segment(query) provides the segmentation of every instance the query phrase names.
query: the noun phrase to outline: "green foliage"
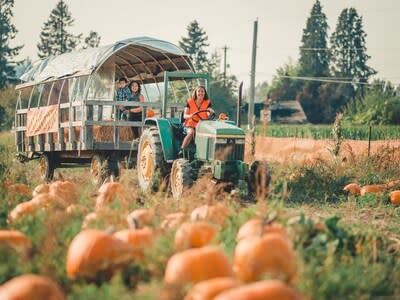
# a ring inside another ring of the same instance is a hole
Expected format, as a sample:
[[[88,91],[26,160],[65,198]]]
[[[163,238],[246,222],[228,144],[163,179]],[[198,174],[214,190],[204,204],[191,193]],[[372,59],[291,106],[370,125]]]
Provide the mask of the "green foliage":
[[[287,125],[271,124],[264,128],[259,124],[256,128],[256,133],[260,135],[275,137],[294,137],[301,138],[324,139],[328,139],[332,138],[332,125]],[[341,130],[342,139],[361,140],[368,140],[369,132],[369,126],[360,126],[362,125],[355,126],[345,122]],[[386,126],[381,125],[377,126],[372,126],[371,131],[371,140],[383,140],[396,139],[400,138],[400,133],[397,126]]]
[[[347,116],[346,119],[354,124],[365,125],[384,125],[393,124],[400,125],[400,98],[396,93],[391,83],[378,80],[376,80],[372,83],[372,87],[367,89],[363,98],[357,98],[347,105],[345,112]]]
[[[94,31],[90,31],[87,37],[85,39],[84,37],[84,42],[83,49],[90,48],[95,48],[99,46],[101,39],[101,38],[98,33]]]
[[[282,67],[278,68],[277,73],[274,77],[272,83],[269,88],[268,92],[269,96],[272,100],[292,100],[296,99],[296,95],[299,90],[302,86],[302,82],[300,81],[291,79],[290,77],[294,77],[298,76],[300,68],[299,64],[295,63],[291,60]]]
[[[204,49],[210,45],[207,43],[208,37],[205,31],[200,26],[196,19],[187,26],[187,31],[188,37],[182,37],[181,41],[179,41],[179,46],[188,54],[192,61],[197,72],[204,71],[207,67],[207,53]]]
[[[310,15],[307,20],[306,28],[303,29],[302,44],[300,48],[300,60],[299,58],[300,67],[299,76],[317,77],[326,77],[329,73],[329,53],[327,50],[327,31],[328,29],[327,18],[323,11],[319,0],[316,0],[312,8]]]
[[[14,39],[18,31],[15,26],[11,23],[11,19],[13,16],[12,10],[14,6],[14,0],[0,0],[0,62],[0,90],[4,88],[10,80],[10,79],[14,80],[15,74],[14,68],[15,64],[12,60],[19,52],[22,46],[11,47],[9,43]]]
[[[15,110],[17,98],[17,94],[15,90],[11,88],[7,88],[7,89],[0,90],[0,98],[1,102],[0,107],[0,131],[10,130],[12,126],[14,119]]]

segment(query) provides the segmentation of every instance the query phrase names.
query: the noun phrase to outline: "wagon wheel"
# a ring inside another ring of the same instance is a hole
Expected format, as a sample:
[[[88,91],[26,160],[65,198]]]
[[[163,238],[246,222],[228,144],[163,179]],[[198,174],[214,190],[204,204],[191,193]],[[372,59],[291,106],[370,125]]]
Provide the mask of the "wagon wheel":
[[[101,186],[101,185],[109,174],[108,165],[107,167],[107,162],[104,156],[99,154],[95,154],[92,158],[90,169],[91,179],[92,183],[97,187]]]
[[[249,168],[248,179],[248,193],[250,198],[259,197],[263,197],[267,196],[268,192],[268,188],[270,183],[271,177],[271,172],[269,167],[267,163],[263,161],[255,161],[250,164]]]
[[[184,159],[178,159],[174,161],[172,166],[170,178],[170,186],[173,198],[176,200],[180,200],[184,191],[184,189],[190,187],[193,183],[192,172],[193,174],[192,168],[188,160]]]
[[[51,154],[47,153],[42,153],[39,159],[39,168],[40,176],[42,180],[47,182],[52,180],[54,176],[55,165],[55,161],[53,156]]]
[[[143,192],[148,192],[155,191],[159,188],[162,181],[162,177],[168,172],[168,166],[164,159],[162,147],[158,128],[152,126],[151,128],[145,129],[142,134],[140,140],[137,161],[137,170],[139,185]]]

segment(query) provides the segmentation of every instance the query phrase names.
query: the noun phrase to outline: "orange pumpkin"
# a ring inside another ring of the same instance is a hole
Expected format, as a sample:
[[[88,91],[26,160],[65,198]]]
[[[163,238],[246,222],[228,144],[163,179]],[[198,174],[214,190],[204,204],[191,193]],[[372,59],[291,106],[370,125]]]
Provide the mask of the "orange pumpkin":
[[[40,208],[37,203],[31,201],[27,201],[19,204],[10,212],[8,218],[8,222],[13,222],[19,219],[23,216],[30,214],[33,214]]]
[[[19,251],[26,252],[28,252],[31,248],[31,242],[26,235],[19,231],[13,230],[0,230],[0,243],[4,243],[10,246]]]
[[[151,229],[147,228],[141,229],[128,229],[119,231],[114,233],[113,236],[131,245],[134,249],[134,254],[135,258],[140,259],[144,258],[144,253],[145,249],[151,247],[155,238],[154,233]]]
[[[14,183],[16,184],[7,184],[7,188],[9,197],[17,194],[27,196],[31,194],[31,189],[27,185],[19,183]]]
[[[160,227],[166,229],[173,229],[179,226],[186,218],[187,217],[185,213],[181,212],[176,212],[178,213],[173,213],[166,215],[163,221],[161,222]]]
[[[150,209],[137,209],[133,211],[127,216],[127,221],[131,228],[142,228],[147,225],[149,225],[152,223],[154,216],[154,210]]]
[[[276,233],[281,234],[287,238],[288,234],[284,227],[277,223],[265,224],[264,220],[260,218],[253,218],[244,223],[240,228],[237,234],[236,238],[236,242],[238,242],[243,239],[250,236],[259,236],[271,233]]]
[[[226,220],[230,213],[228,208],[225,205],[221,204],[218,204],[214,205],[203,205],[194,209],[191,214],[191,221],[205,220],[209,221],[213,223],[218,224],[222,226],[225,224]]]
[[[356,183],[349,183],[342,189],[351,195],[355,195],[356,196],[360,195],[361,189],[361,187]]]
[[[234,252],[234,270],[238,279],[245,282],[248,282],[260,280],[265,274],[282,277],[283,276],[290,280],[295,279],[297,272],[296,258],[295,253],[289,240],[280,234],[273,233],[262,236],[252,236],[241,240],[237,245]]]
[[[380,193],[384,192],[385,189],[380,185],[368,185],[361,187],[360,194],[362,196],[366,195],[368,193]]]
[[[39,194],[30,200],[30,201],[36,204],[37,206],[42,207],[54,202],[58,199],[55,195],[46,193],[42,193],[44,194]]]
[[[55,282],[48,278],[43,276],[31,274],[26,274],[14,278],[10,280],[4,284],[0,286],[0,299],[9,300],[20,300],[24,299],[35,300],[42,300],[46,299],[57,300],[62,300],[66,299],[61,289]]]
[[[79,193],[79,189],[77,185],[71,182],[67,181],[55,181],[50,184],[49,189],[49,194],[53,195],[62,201],[66,204],[70,204],[74,202],[78,199]]]
[[[44,184],[40,184],[37,186],[35,188],[32,193],[33,198],[34,197],[40,194],[47,193],[49,192],[50,186],[49,184],[45,183]]]
[[[96,275],[97,272],[102,271],[111,271],[116,268],[132,261],[133,259],[133,250],[132,246],[125,242],[120,240],[105,232],[93,229],[87,229],[80,232],[72,241],[68,250],[66,263],[67,275],[71,278],[77,277],[90,278]]]
[[[219,277],[203,281],[202,281],[194,285],[184,299],[185,300],[212,300],[219,294],[229,289],[240,286],[241,282],[236,279],[229,277]]]
[[[148,109],[146,114],[148,118],[154,117],[155,116],[155,112],[153,110],[149,109],[149,111]]]
[[[392,191],[389,196],[390,200],[391,203],[395,205],[400,205],[400,190],[395,190],[397,191]]]
[[[218,300],[244,300],[242,299],[251,300],[299,300],[303,299],[300,293],[295,290],[287,284],[279,280],[267,280],[239,286],[228,290],[218,295],[213,299]]]
[[[96,209],[100,209],[104,206],[112,202],[117,198],[123,201],[126,201],[126,196],[125,189],[121,183],[115,182],[108,182],[106,183],[105,183],[100,187],[98,191],[98,195],[96,199]]]
[[[198,222],[187,222],[182,224],[177,230],[175,234],[174,243],[174,248],[178,251],[190,248],[202,247],[209,244],[214,239],[217,234],[217,229],[209,223],[200,221]]]
[[[227,256],[220,248],[213,246],[204,246],[206,247],[188,249],[175,254],[168,260],[164,276],[164,282],[170,286],[184,286],[185,284],[196,283],[201,281],[218,277],[232,277],[233,274],[231,265]]]

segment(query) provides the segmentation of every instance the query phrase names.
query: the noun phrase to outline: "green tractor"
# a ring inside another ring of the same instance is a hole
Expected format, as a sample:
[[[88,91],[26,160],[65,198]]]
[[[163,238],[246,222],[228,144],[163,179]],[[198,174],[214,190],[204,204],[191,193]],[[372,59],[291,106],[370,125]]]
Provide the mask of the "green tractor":
[[[183,158],[177,156],[183,139],[182,128],[183,116],[166,118],[165,113],[167,106],[167,88],[164,93],[163,106],[161,118],[147,118],[144,123],[145,127],[139,142],[137,162],[138,181],[142,191],[147,192],[153,191],[159,188],[160,178],[168,178],[168,184],[174,199],[179,200],[182,196],[184,190],[190,187],[197,179],[208,173],[214,183],[222,183],[231,190],[243,186],[247,187],[248,196],[253,198],[257,192],[258,187],[267,188],[270,179],[267,164],[257,161],[250,164],[244,163],[245,141],[245,132],[232,121],[215,119],[215,114],[210,115],[207,120],[201,120],[197,126],[195,138],[183,153]],[[207,88],[209,92],[208,75],[204,74],[192,74],[172,72],[166,72],[165,77],[165,87],[167,87],[169,78],[174,77],[185,77],[205,79]]]

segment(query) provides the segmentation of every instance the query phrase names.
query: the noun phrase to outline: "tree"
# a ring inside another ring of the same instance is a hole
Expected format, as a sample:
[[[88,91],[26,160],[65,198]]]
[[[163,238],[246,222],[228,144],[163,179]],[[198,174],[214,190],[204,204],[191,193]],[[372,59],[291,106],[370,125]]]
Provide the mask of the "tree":
[[[11,18],[14,16],[12,11],[14,4],[14,0],[0,0],[0,89],[4,88],[7,84],[10,78],[14,77],[15,73],[14,68],[15,62],[12,61],[12,58],[18,54],[22,46],[10,47],[9,41],[15,38],[17,31],[16,27],[11,23]]]
[[[301,89],[302,84],[299,80],[290,77],[297,77],[299,74],[299,64],[294,62],[290,59],[288,63],[287,63],[282,67],[278,68],[277,73],[274,77],[268,91],[269,98],[273,100],[292,100],[296,99],[297,92]]]
[[[95,48],[99,46],[101,38],[98,33],[94,31],[90,31],[88,36],[84,39],[84,42],[83,49],[90,48]]]
[[[236,113],[236,101],[237,97],[235,91],[237,88],[237,78],[234,76],[228,76],[224,77],[224,73],[221,70],[219,66],[221,65],[221,59],[220,55],[215,51],[211,56],[211,57],[207,66],[207,71],[211,76],[211,94],[212,106],[216,113],[225,112],[231,119],[235,119]]]
[[[362,83],[368,82],[369,77],[377,73],[376,71],[367,65],[367,61],[370,57],[366,52],[366,41],[365,43],[366,34],[363,29],[361,16],[359,16],[355,8],[347,8],[342,10],[337,23],[336,28],[331,37],[332,50],[331,53],[331,67],[333,75],[343,80],[347,80],[354,84],[354,95],[358,92],[363,90],[363,86]]]
[[[37,46],[39,51],[38,56],[42,58],[52,55],[56,55],[71,51],[80,43],[81,35],[74,35],[67,30],[74,25],[74,21],[68,8],[68,7],[63,0],[60,0],[55,9],[52,10],[47,22],[45,22],[40,35],[40,41]]]
[[[325,77],[329,75],[329,53],[327,47],[328,34],[327,33],[328,27],[326,15],[322,12],[322,8],[319,0],[316,0],[312,8],[311,13],[307,20],[306,28],[303,30],[302,43],[300,49],[300,57],[299,61],[300,65],[299,75],[309,77]]]
[[[181,41],[179,42],[179,46],[188,54],[194,64],[197,71],[202,71],[206,70],[208,61],[207,60],[207,53],[204,49],[210,45],[207,43],[208,37],[205,31],[200,27],[198,22],[194,19],[187,27],[188,37],[182,37]]]

